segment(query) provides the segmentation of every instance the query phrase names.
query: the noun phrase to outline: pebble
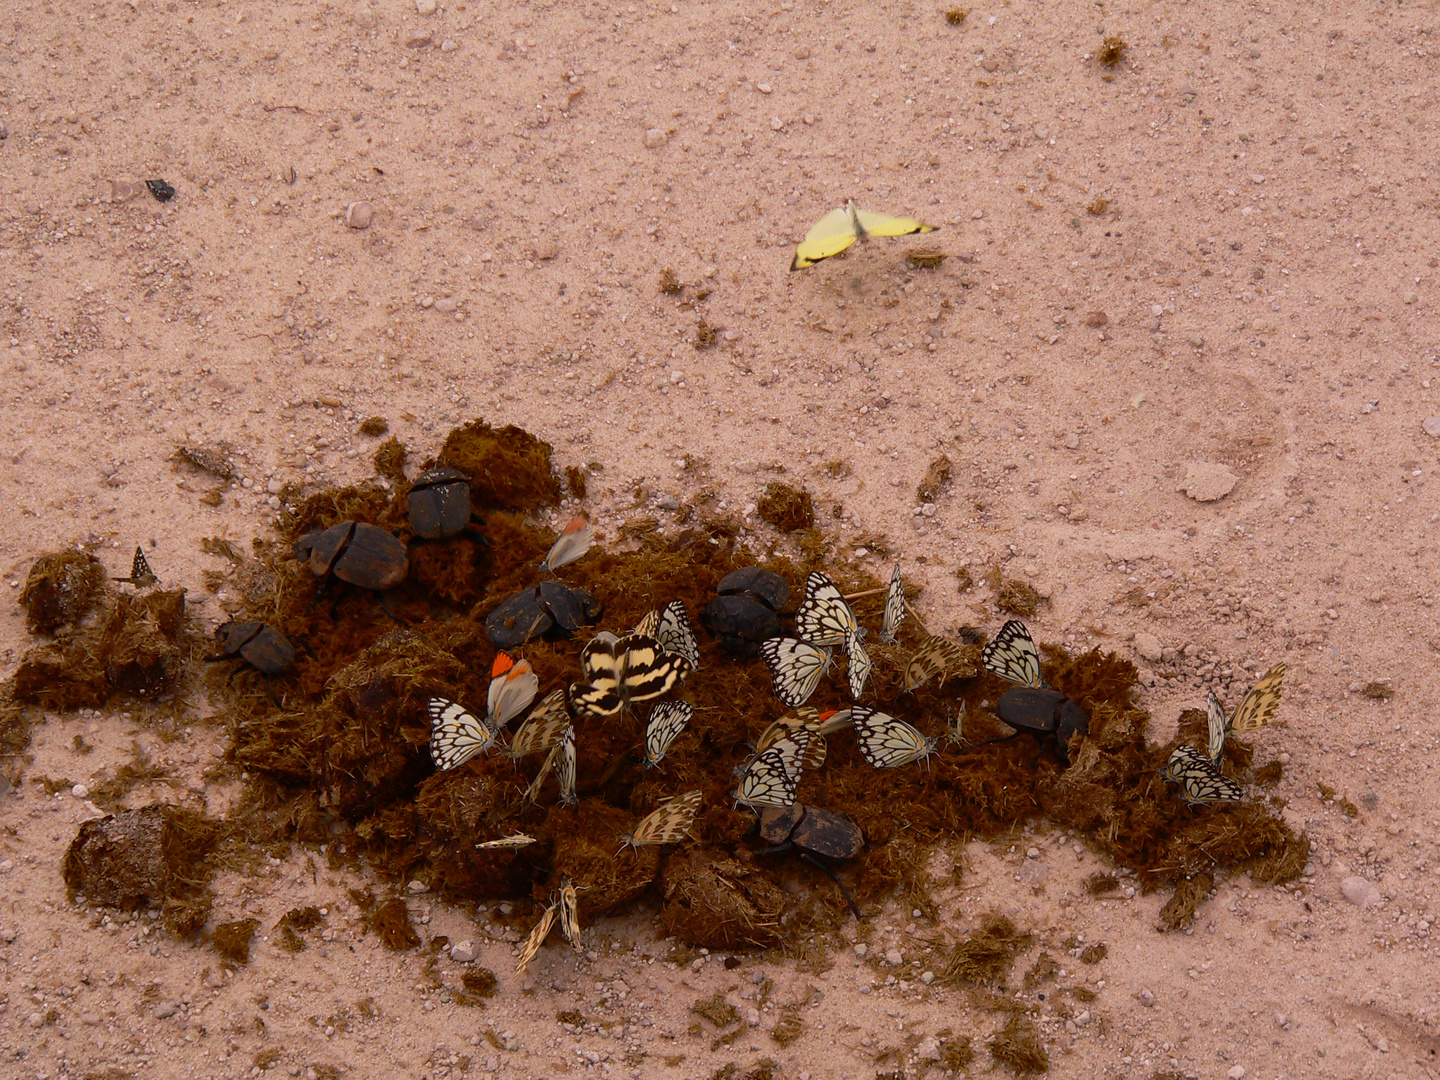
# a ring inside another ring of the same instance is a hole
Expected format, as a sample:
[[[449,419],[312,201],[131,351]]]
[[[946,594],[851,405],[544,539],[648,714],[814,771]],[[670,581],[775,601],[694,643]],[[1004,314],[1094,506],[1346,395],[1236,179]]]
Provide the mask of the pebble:
[[[1161,643],[1154,635],[1144,631],[1135,633],[1133,643],[1138,654],[1147,661],[1156,662],[1162,658],[1163,650]]]
[[[758,1009],[751,1007],[746,1010],[746,1018],[747,1022],[750,1027],[759,1027],[761,1020],[761,1015]]]
[[[84,799],[88,797],[89,791],[87,787],[83,784],[76,784],[71,788],[71,793],[75,798]]]
[[[537,242],[534,247],[534,258],[539,261],[547,261],[558,257],[560,250],[559,242],[552,238],[547,238]]]
[[[410,893],[415,894],[420,894],[428,891],[428,885],[424,882],[417,879],[409,881],[407,888]]]
[[[42,1015],[37,1012],[33,1012],[26,1017],[26,1024],[32,1028],[37,1029],[43,1026],[44,1021]]]
[[[893,949],[886,952],[884,956],[885,963],[889,966],[894,967],[900,966],[903,962],[903,955],[901,951],[897,949]]]
[[[461,298],[457,297],[442,297],[434,302],[434,310],[444,313],[452,313],[457,310],[462,302]]]
[[[441,52],[453,52],[459,48],[459,44],[452,39],[447,38],[442,40],[440,47]]]
[[[925,1061],[938,1062],[942,1060],[939,1040],[934,1034],[924,1038],[915,1048],[915,1054],[918,1060]]]
[[[1155,1006],[1157,999],[1153,992],[1147,988],[1140,990],[1137,995],[1137,999],[1142,1006],[1149,1008]]]
[[[1433,438],[1440,439],[1440,416],[1429,416],[1422,423],[1422,428],[1425,434]]]
[[[643,140],[645,147],[651,149],[657,149],[664,146],[668,140],[668,137],[662,129],[656,128],[652,128],[645,131]]]
[[[162,1002],[155,1005],[153,1009],[153,1015],[158,1019],[165,1019],[174,1015],[177,1011],[175,1004],[166,1002]]]
[[[277,495],[283,490],[284,484],[279,478],[272,478],[267,483],[266,488],[267,492],[273,495]]]
[[[361,201],[348,204],[344,212],[344,224],[351,229],[362,230],[368,228],[373,220],[374,212],[373,206],[368,202]]]
[[[92,1012],[81,1012],[80,1019],[82,1023],[88,1026],[98,1026],[101,1022],[101,1016]]]
[[[416,0],[416,9],[418,13],[423,16],[428,16],[434,14],[437,9],[437,0]]]
[[[411,31],[404,36],[403,42],[405,47],[413,49],[427,47],[432,44],[433,38],[432,34],[428,31]]]
[[[1219,500],[1232,491],[1238,482],[1239,477],[1225,464],[1201,461],[1187,462],[1185,479],[1179,489],[1194,500],[1201,502],[1210,502]]]
[[[863,959],[868,955],[868,946],[864,943],[858,943],[853,947],[853,951],[856,956]]]
[[[476,959],[477,953],[472,940],[466,939],[453,944],[450,950],[450,956],[453,961],[463,963],[469,963]]]
[[[1371,882],[1361,876],[1351,876],[1343,879],[1340,884],[1341,893],[1348,902],[1362,908],[1373,906],[1381,901],[1381,895],[1377,887]]]
[[[1081,439],[1078,433],[1072,432],[1066,434],[1064,441],[1066,448],[1074,450],[1079,448],[1081,444]]]
[[[1226,1073],[1228,1080],[1242,1080],[1247,1075],[1247,1071],[1242,1065],[1234,1065]]]
[[[920,977],[921,982],[926,985],[931,985],[935,979],[935,975],[933,971],[929,971],[927,970],[922,973]]]

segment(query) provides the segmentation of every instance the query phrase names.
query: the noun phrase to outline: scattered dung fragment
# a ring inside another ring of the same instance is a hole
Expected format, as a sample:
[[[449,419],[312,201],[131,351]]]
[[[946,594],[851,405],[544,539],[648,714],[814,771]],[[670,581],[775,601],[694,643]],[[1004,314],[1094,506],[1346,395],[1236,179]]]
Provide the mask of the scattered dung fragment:
[[[714,949],[731,949],[744,946],[769,947],[782,941],[781,912],[792,902],[785,892],[756,867],[742,847],[732,856],[719,849],[698,846],[679,850],[666,860],[663,877],[664,905],[660,914],[667,931],[685,944]]]
[[[1197,908],[1214,888],[1214,879],[1212,875],[1202,873],[1181,881],[1176,887],[1171,899],[1162,906],[1159,915],[1161,927],[1166,930],[1175,930],[1182,929],[1189,925]]]
[[[466,993],[478,998],[491,998],[498,992],[498,978],[494,972],[486,968],[473,968],[464,972],[462,976],[462,985]]]
[[[377,475],[385,478],[396,484],[404,484],[406,480],[404,470],[407,454],[405,447],[398,439],[392,436],[384,441],[376,450],[373,459],[373,464]]]
[[[772,1029],[770,1033],[771,1039],[783,1048],[796,1041],[803,1032],[803,1024],[798,1012],[792,1009],[783,1011],[780,1019]]]
[[[1101,64],[1107,67],[1115,67],[1123,60],[1127,46],[1123,38],[1117,35],[1112,35],[1104,38],[1102,45],[1097,54],[1097,58]]]
[[[1012,922],[1004,916],[992,916],[977,931],[954,947],[941,970],[937,973],[940,983],[954,985],[993,985],[1004,981],[1017,955],[1028,947],[1032,939],[1031,933],[1018,931]]]
[[[1014,1013],[1003,1029],[987,1044],[992,1056],[997,1063],[1006,1067],[1019,1076],[1034,1075],[1048,1071],[1049,1058],[1034,1023],[1018,1013]]]
[[[108,576],[103,564],[89,552],[66,550],[40,556],[32,565],[19,598],[20,605],[25,612],[27,628],[33,633],[49,635],[62,628],[74,628],[91,609],[107,588],[106,580]]]
[[[917,498],[922,503],[934,503],[949,481],[953,465],[947,455],[942,454],[932,461],[917,487]]]
[[[552,469],[552,447],[517,427],[509,426],[497,429],[481,420],[450,432],[437,463],[462,470],[472,478],[472,493],[480,506],[531,510],[558,502],[561,493],[559,480]]]
[[[1002,611],[1023,618],[1033,615],[1038,608],[1040,600],[1039,592],[1027,583],[1016,579],[1009,579],[1002,582],[997,594],[996,607]]]
[[[189,936],[207,920],[211,903],[208,884],[213,868],[209,859],[220,835],[221,825],[202,814],[174,806],[156,804],[83,823],[67,850],[61,871],[69,895],[83,894],[90,902],[130,910],[145,905],[161,908],[166,927],[178,936]]]
[[[314,905],[292,909],[276,924],[275,931],[279,938],[278,943],[283,950],[293,953],[301,951],[305,948],[305,941],[300,935],[322,925],[325,921],[318,908]]]
[[[1364,697],[1374,700],[1387,700],[1393,696],[1395,692],[1393,687],[1388,680],[1370,681],[1363,686],[1360,692]]]
[[[172,460],[190,465],[223,480],[233,479],[236,473],[231,457],[229,445],[223,444],[211,445],[179,446],[172,456]]]
[[[690,1011],[706,1020],[717,1029],[724,1029],[737,1022],[740,1017],[738,1009],[724,999],[723,991],[716,991],[713,995],[692,1004]]]
[[[695,350],[704,350],[714,345],[718,339],[718,330],[708,322],[702,315],[697,322],[693,343]]]
[[[256,919],[249,918],[217,924],[210,936],[210,944],[228,965],[234,967],[242,966],[248,963],[250,951],[250,942],[259,923]]]
[[[379,437],[389,432],[389,424],[385,418],[378,416],[372,416],[365,419],[360,425],[358,430],[361,434],[371,437]]]
[[[968,14],[968,10],[960,8],[947,9],[945,13],[946,22],[950,25],[957,26],[963,24]]]
[[[669,295],[677,295],[683,292],[684,287],[672,268],[666,267],[661,270],[659,277],[659,289],[661,293]]]
[[[421,944],[421,940],[410,921],[405,901],[397,896],[378,903],[365,917],[367,927],[378,935],[385,946],[393,951],[403,951],[417,947]]]
[[[815,520],[813,500],[808,492],[780,482],[771,482],[757,504],[757,511],[762,520],[787,533],[814,526]]]

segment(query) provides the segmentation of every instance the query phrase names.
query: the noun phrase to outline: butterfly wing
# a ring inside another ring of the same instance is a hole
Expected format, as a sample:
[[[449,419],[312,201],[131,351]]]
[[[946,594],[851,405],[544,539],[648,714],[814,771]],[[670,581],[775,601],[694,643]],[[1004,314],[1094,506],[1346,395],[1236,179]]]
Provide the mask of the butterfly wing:
[[[860,752],[874,768],[893,768],[926,758],[935,752],[936,740],[928,738],[911,725],[888,714],[864,707],[852,707],[850,713]]]
[[[761,645],[761,654],[771,672],[774,691],[781,701],[790,706],[801,706],[812,695],[830,662],[830,652],[794,638],[778,637],[765,640]]]
[[[536,843],[537,839],[522,833],[515,833],[490,841],[478,843],[474,845],[477,850],[494,849],[518,849]]]
[[[894,237],[935,231],[935,227],[924,224],[916,219],[907,217],[895,217],[881,213],[865,210],[857,206],[852,209],[859,227],[866,235],[882,237]]]
[[[1227,725],[1227,717],[1223,706],[1212,689],[1207,696],[1208,746],[1208,757],[1217,765],[1223,752]]]
[[[568,522],[540,565],[540,571],[552,571],[577,560],[587,553],[594,541],[594,530],[583,516],[577,516]]]
[[[634,628],[632,633],[645,636],[654,637],[658,629],[660,620],[660,614],[659,610],[651,609]]]
[[[1243,732],[1257,729],[1271,723],[1275,718],[1281,699],[1283,678],[1286,671],[1286,664],[1280,663],[1275,665],[1261,677],[1246,695],[1229,726],[1232,731]]]
[[[516,973],[524,972],[549,934],[556,920],[558,905],[553,903],[545,911],[522,946],[517,960]]]
[[[785,737],[755,757],[743,775],[735,795],[738,803],[751,808],[766,806],[783,807],[792,805],[796,800],[802,760],[808,741],[809,732],[802,731],[795,733],[806,737],[802,740],[792,736]]]
[[[982,663],[987,670],[997,677],[1014,684],[1039,689],[1045,686],[1042,678],[1038,650],[1025,624],[1016,619],[1005,623],[992,641],[987,644],[982,652]]]
[[[647,726],[645,745],[645,765],[655,766],[662,760],[674,739],[685,729],[693,715],[693,708],[686,702],[673,701],[660,703],[653,710]]]
[[[853,611],[831,579],[821,571],[814,571],[808,576],[804,597],[796,613],[796,635],[813,646],[846,646],[849,640],[860,637],[859,626]]]
[[[613,635],[601,634],[591,639],[580,652],[580,663],[586,681],[570,685],[567,695],[568,704],[573,711],[599,717],[614,715],[624,707],[625,701],[621,688],[624,671],[624,655],[619,639]]]
[[[693,823],[703,798],[701,790],[692,790],[675,797],[662,804],[644,818],[625,841],[633,847],[674,843],[685,838]]]
[[[857,638],[852,635],[849,639],[847,648],[848,658],[848,679],[853,698],[858,700],[863,692],[865,684],[873,669],[873,662]]]
[[[667,651],[678,654],[686,659],[692,671],[699,669],[699,652],[694,631],[683,601],[676,600],[668,604],[660,615],[653,635]]]
[[[500,674],[492,679],[488,694],[488,725],[497,732],[530,706],[538,693],[539,681],[527,660],[512,663]]]
[[[432,759],[439,770],[451,770],[463,764],[492,745],[496,734],[480,719],[455,701],[433,696],[428,704],[432,732],[430,742]]]
[[[581,951],[580,926],[578,912],[578,895],[576,889],[567,878],[560,892],[560,919],[563,933],[566,939],[577,951]]]
[[[565,728],[571,723],[566,707],[564,691],[557,689],[549,693],[519,728],[507,750],[512,759],[547,750],[557,743]]]
[[[1196,748],[1183,743],[1173,751],[1163,771],[1167,778],[1179,783],[1184,797],[1189,804],[1196,805],[1220,802],[1239,802],[1243,796],[1243,790],[1239,784],[1222,774],[1218,768]]]
[[[886,596],[880,639],[885,644],[895,644],[897,640],[897,632],[906,615],[904,590],[898,563],[894,567]]]
[[[791,271],[805,268],[839,253],[847,248],[858,239],[855,222],[848,208],[839,208],[828,213],[807,231],[804,241],[797,246],[791,266]]]
[[[647,701],[664,695],[685,679],[693,669],[689,661],[684,656],[666,650],[657,639],[645,635],[631,634],[620,638],[615,647],[621,658],[620,694],[627,701]]]
[[[563,805],[572,806],[578,802],[576,791],[577,761],[574,727],[568,726],[557,745],[559,753],[556,759],[555,766],[560,786],[560,801]]]

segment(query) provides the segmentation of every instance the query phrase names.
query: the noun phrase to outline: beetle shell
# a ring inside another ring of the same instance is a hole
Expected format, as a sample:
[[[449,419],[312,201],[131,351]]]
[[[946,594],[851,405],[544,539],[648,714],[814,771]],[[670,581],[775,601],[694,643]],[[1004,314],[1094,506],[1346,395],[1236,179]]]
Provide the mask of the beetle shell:
[[[468,476],[459,470],[447,467],[438,467],[422,473],[414,483],[407,498],[408,514],[416,535],[431,540],[447,539],[458,534],[469,524],[471,516],[470,490]]]
[[[584,589],[574,588],[553,580],[546,580],[537,584],[538,601],[559,628],[569,633],[581,627],[598,621],[601,609],[591,594]]]
[[[733,655],[740,657],[750,657],[758,654],[760,642],[783,633],[779,619],[775,612],[762,602],[747,594],[731,594],[713,597],[701,612],[701,622],[709,632],[719,638],[722,646]]]
[[[756,566],[740,567],[726,575],[719,583],[716,590],[720,596],[746,594],[758,600],[772,611],[780,611],[784,606],[789,594],[789,583],[778,573]]]
[[[807,805],[804,809],[804,817],[791,833],[790,841],[804,851],[834,859],[849,859],[859,854],[864,846],[864,833],[857,824],[842,815],[816,807]]]
[[[787,842],[804,815],[806,808],[801,804],[795,803],[785,807],[764,807],[760,808],[758,833],[760,838],[773,845],[780,845]]]
[[[323,576],[329,572],[339,553],[350,539],[357,523],[350,521],[305,534],[296,542],[295,553],[297,560],[307,563],[315,576]]]
[[[1088,734],[1089,716],[1078,703],[1057,690],[1016,687],[1005,692],[998,701],[996,711],[1000,719],[1009,726],[1038,735],[1054,735],[1061,758],[1068,762],[1068,742],[1074,734]]]
[[[570,588],[559,581],[547,580],[534,587],[525,589],[509,597],[487,615],[485,621],[487,638],[498,648],[515,648],[530,640],[547,636],[565,636],[582,626],[597,621],[600,607],[586,590]]]
[[[293,644],[276,629],[260,622],[242,622],[230,621],[217,628],[215,635],[227,657],[239,657],[264,674],[280,676],[293,668],[296,653]]]

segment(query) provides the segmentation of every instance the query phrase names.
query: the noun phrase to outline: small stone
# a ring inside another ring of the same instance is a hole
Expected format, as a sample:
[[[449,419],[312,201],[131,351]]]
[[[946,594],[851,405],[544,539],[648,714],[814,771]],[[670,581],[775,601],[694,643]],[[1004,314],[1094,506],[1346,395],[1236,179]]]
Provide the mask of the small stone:
[[[1077,1026],[1084,1026],[1088,1024],[1092,1018],[1091,1013],[1087,1010],[1083,1010],[1074,1017],[1074,1021]]]
[[[1433,438],[1440,439],[1440,416],[1429,416],[1422,423],[1422,428],[1425,434]]]
[[[1066,434],[1064,441],[1066,448],[1074,450],[1079,448],[1081,444],[1079,433],[1071,432]]]
[[[1377,887],[1371,882],[1361,876],[1350,876],[1343,879],[1340,884],[1341,893],[1347,901],[1356,906],[1364,908],[1373,906],[1381,901],[1381,895]]]
[[[535,259],[539,261],[549,261],[559,256],[560,246],[557,240],[553,238],[546,238],[536,242],[533,249]]]
[[[433,41],[433,35],[428,31],[408,31],[402,40],[405,48],[416,49],[430,46]]]
[[[451,39],[447,38],[442,40],[440,47],[441,52],[451,52],[456,51],[459,47],[458,43]]]
[[[415,894],[420,894],[428,891],[428,885],[424,882],[417,879],[409,882],[407,888],[410,893]]]
[[[267,482],[266,489],[268,493],[277,495],[283,490],[284,484],[279,478],[272,478]]]
[[[101,1016],[92,1012],[82,1012],[80,1015],[81,1022],[88,1026],[98,1026],[101,1022]]]
[[[1144,631],[1140,631],[1135,634],[1133,641],[1136,652],[1147,661],[1156,662],[1162,658],[1163,650],[1161,643],[1154,635]]]
[[[153,1008],[153,1015],[158,1019],[165,1019],[175,1015],[177,1010],[174,1004],[167,1002],[162,1002],[157,1004]]]
[[[422,16],[428,16],[434,14],[438,6],[436,0],[416,0],[416,11]]]
[[[1242,1065],[1234,1065],[1226,1073],[1228,1080],[1242,1080],[1247,1075],[1247,1071]]]
[[[1109,322],[1108,315],[1104,312],[1097,309],[1086,314],[1082,320],[1087,327],[1094,328],[1104,328]]]
[[[856,956],[863,959],[868,955],[868,946],[864,943],[858,943],[853,947],[853,951]]]
[[[922,1061],[938,1062],[942,1060],[942,1055],[939,1040],[936,1036],[931,1035],[924,1038],[915,1048],[916,1058]]]
[[[920,977],[921,982],[926,985],[931,985],[935,979],[935,975],[933,971],[926,970],[922,973]]]
[[[761,1016],[759,1010],[753,1007],[746,1009],[746,1016],[747,1024],[751,1027],[758,1027],[761,1021]]]
[[[668,136],[664,130],[657,128],[652,128],[645,131],[643,140],[646,148],[653,149],[657,149],[663,147],[668,140]]]
[[[0,929],[0,940],[7,944],[13,943],[18,935],[18,928],[8,926]]]
[[[884,956],[885,963],[889,966],[894,967],[900,966],[903,962],[903,955],[901,951],[897,949],[893,949],[886,952]]]
[[[1277,1012],[1274,1016],[1276,1024],[1283,1029],[1288,1029],[1290,1025],[1290,1019],[1287,1013],[1281,1012]]]
[[[434,304],[434,310],[444,313],[453,313],[460,307],[462,300],[456,297],[443,297],[436,300]]]
[[[26,1017],[26,1024],[33,1029],[37,1029],[43,1026],[44,1021],[42,1015],[37,1012],[33,1012]]]
[[[361,230],[368,228],[372,222],[374,214],[374,207],[368,202],[361,201],[349,203],[345,209],[343,219],[346,226],[352,229]]]
[[[472,941],[467,939],[452,944],[450,951],[450,956],[453,961],[460,963],[469,963],[476,959],[477,953]]]
[[[1083,507],[1072,507],[1067,514],[1067,519],[1071,522],[1084,522],[1088,517],[1088,511]]]
[[[281,501],[278,495],[271,495],[267,501],[267,505],[273,510],[279,510],[281,506]]]
[[[1239,477],[1225,464],[1200,461],[1187,462],[1185,479],[1179,489],[1193,499],[1200,502],[1217,501],[1230,493],[1238,482]]]
[[[1140,990],[1137,995],[1137,999],[1142,1006],[1150,1008],[1155,1006],[1157,999],[1153,992],[1147,988]]]
[[[89,790],[84,784],[75,784],[71,790],[71,794],[75,797],[81,799],[88,798]]]

